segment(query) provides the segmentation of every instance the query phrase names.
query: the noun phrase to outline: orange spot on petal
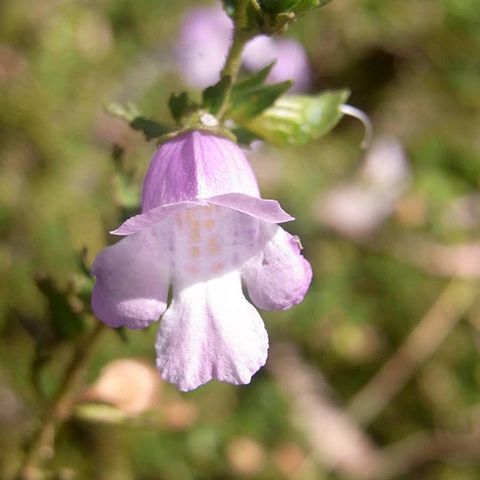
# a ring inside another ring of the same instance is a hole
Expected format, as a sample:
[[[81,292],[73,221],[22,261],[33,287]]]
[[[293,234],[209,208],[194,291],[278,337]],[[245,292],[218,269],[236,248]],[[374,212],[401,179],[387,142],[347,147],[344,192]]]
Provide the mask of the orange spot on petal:
[[[204,221],[203,224],[204,227],[209,230],[213,229],[216,224],[216,221],[213,219],[208,219]]]
[[[190,254],[192,258],[199,258],[200,254],[200,248],[197,246],[193,246],[190,251]]]
[[[215,255],[220,253],[221,249],[221,247],[219,239],[217,236],[212,236],[208,238],[207,247],[207,252],[211,255]]]

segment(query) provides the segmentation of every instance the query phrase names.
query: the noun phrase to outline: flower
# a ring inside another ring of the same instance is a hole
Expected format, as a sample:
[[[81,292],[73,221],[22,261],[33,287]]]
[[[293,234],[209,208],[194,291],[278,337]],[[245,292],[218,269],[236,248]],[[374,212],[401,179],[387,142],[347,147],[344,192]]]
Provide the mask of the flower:
[[[354,239],[363,239],[374,233],[393,212],[398,201],[404,193],[408,185],[410,174],[408,160],[400,143],[394,138],[385,137],[379,139],[372,145],[360,170],[352,181],[338,185],[320,196],[315,206],[315,215],[317,219],[334,230],[347,237]]]
[[[230,140],[207,132],[195,131],[182,134],[161,145],[154,156],[144,181],[142,196],[142,213],[127,220],[113,233],[127,237],[99,253],[91,269],[96,281],[92,297],[92,307],[98,318],[113,327],[145,328],[163,315],[156,344],[157,364],[163,378],[185,392],[214,379],[239,384],[248,384],[252,376],[267,361],[268,339],[261,317],[242,292],[242,281],[250,299],[257,307],[268,310],[284,310],[300,302],[308,289],[311,279],[311,267],[300,253],[301,247],[299,240],[276,225],[293,219],[275,201],[260,198],[256,180],[241,149]],[[167,309],[168,292],[171,285],[173,294]]]
[[[228,52],[229,45],[231,40],[233,23],[219,5],[218,7],[202,7],[191,9],[186,16],[182,25],[175,52],[175,60],[185,82],[192,86],[203,88],[213,84],[220,79],[220,72]]]
[[[192,9],[185,18],[176,49],[176,62],[182,76],[189,85],[201,88],[206,87],[220,80],[220,72],[227,54],[231,40],[233,24],[220,5],[213,7],[202,7]],[[306,53],[301,44],[293,39],[275,39],[262,35],[253,39],[247,44],[243,56],[244,67],[250,71],[259,70],[271,62],[276,60],[267,80],[271,83],[280,82],[286,80],[293,80],[294,84],[290,90],[299,92],[307,90],[310,86],[312,74]]]
[[[267,79],[271,83],[281,82],[287,80],[293,80],[294,83],[290,90],[293,92],[300,92],[308,90],[311,86],[312,74],[306,53],[302,45],[294,39],[274,39],[270,37],[262,35],[257,37],[250,41],[246,48],[243,58],[244,64],[247,69],[251,71],[257,71],[273,61],[276,61]]]

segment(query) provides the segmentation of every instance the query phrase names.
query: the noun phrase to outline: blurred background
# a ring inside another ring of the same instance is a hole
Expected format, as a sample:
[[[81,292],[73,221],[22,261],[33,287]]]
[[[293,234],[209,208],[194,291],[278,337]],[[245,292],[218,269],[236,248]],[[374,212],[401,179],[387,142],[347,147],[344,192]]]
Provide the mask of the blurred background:
[[[463,480],[480,478],[480,234],[480,15],[477,0],[336,0],[295,23],[288,34],[305,48],[310,77],[303,90],[314,94],[328,88],[351,88],[350,104],[367,112],[374,126],[374,139],[369,151],[360,150],[363,128],[357,120],[345,117],[333,132],[308,146],[280,151],[263,145],[249,152],[265,198],[276,198],[297,220],[285,227],[301,237],[305,255],[313,265],[314,281],[303,303],[286,312],[263,313],[272,343],[270,359],[249,386],[237,387],[214,382],[185,395],[159,380],[154,368],[155,326],[143,332],[107,332],[97,346],[74,416],[60,429],[48,478],[129,480],[262,479],[380,479]],[[112,240],[106,233],[137,207],[139,186],[156,144],[104,110],[110,102],[134,102],[146,116],[171,124],[166,105],[170,92],[196,86],[184,84],[178,58],[182,24],[191,8],[216,4],[183,0],[0,0],[0,471],[5,477],[19,459],[19,447],[41,411],[42,395],[53,393],[75,338],[93,325],[88,310],[89,280],[85,272],[97,252]]]

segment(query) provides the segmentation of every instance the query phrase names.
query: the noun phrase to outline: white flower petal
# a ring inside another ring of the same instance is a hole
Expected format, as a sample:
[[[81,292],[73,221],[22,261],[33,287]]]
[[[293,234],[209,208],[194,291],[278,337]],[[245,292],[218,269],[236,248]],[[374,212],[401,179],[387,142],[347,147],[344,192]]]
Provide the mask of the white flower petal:
[[[247,384],[255,372],[265,364],[268,348],[268,338],[261,318],[256,310],[243,296],[239,272],[232,272],[222,276],[175,291],[172,303],[162,319],[157,340],[157,364],[163,379],[174,384],[182,391],[189,391],[213,379],[219,380],[235,384]]]
[[[301,302],[311,282],[312,272],[310,265],[300,253],[302,248],[298,238],[291,235],[277,225],[261,223],[261,233],[265,243],[262,253],[248,262],[243,268],[243,278],[250,297],[254,304],[260,308],[267,310],[283,310]]]

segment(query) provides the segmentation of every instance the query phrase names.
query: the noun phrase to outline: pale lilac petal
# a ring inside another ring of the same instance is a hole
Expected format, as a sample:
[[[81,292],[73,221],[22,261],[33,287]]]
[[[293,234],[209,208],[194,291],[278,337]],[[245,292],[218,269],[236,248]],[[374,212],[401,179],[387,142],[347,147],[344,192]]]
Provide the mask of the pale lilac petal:
[[[116,235],[130,235],[152,227],[154,227],[168,217],[175,215],[187,209],[205,204],[201,201],[187,201],[178,203],[161,206],[145,212],[145,213],[133,216],[128,219],[115,230],[114,230],[109,233]]]
[[[176,137],[160,146],[153,158],[143,184],[142,201],[142,211],[144,212],[163,205],[205,198],[232,192],[241,193],[255,197],[259,197],[258,185],[252,170],[242,150],[233,142],[226,138],[203,131],[192,131]]]
[[[281,223],[294,220],[294,217],[291,216],[283,210],[278,202],[274,200],[256,198],[240,193],[231,193],[216,196],[205,199],[207,203],[230,208],[249,215],[269,223]]]
[[[91,269],[91,273],[96,279],[92,296],[92,308],[96,316],[110,326],[115,327],[125,326],[134,329],[144,328],[157,319],[164,313],[166,306],[170,272],[170,263],[168,257],[168,225],[160,225],[160,230],[148,229],[123,239],[116,244],[105,249],[98,254]]]
[[[268,338],[262,321],[257,311],[243,296],[238,271],[223,276],[176,291],[172,303],[161,321],[156,347],[157,351],[157,365],[163,379],[174,384],[182,391],[192,390],[209,381],[215,379],[235,384],[248,384],[253,374],[266,363],[268,347]]]
[[[246,264],[243,271],[243,278],[249,295],[254,304],[260,308],[267,310],[283,310],[301,302],[308,289],[311,282],[312,274],[311,266],[301,254],[301,245],[298,238],[289,234],[280,227],[273,225],[263,224],[263,235],[269,238],[263,249],[262,253]]]

